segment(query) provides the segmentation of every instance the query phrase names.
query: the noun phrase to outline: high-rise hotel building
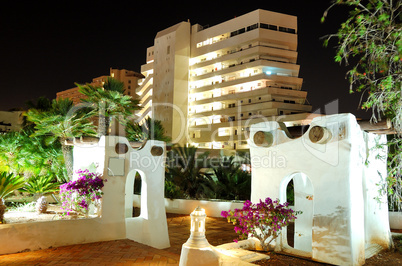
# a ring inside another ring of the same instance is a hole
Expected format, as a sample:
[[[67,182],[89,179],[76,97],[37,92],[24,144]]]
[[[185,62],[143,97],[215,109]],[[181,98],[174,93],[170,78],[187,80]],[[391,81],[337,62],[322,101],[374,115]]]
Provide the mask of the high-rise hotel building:
[[[305,104],[307,92],[301,90],[303,79],[298,77],[300,67],[297,63],[297,17],[264,10],[256,10],[212,27],[204,28],[198,24],[192,25],[188,22],[182,22],[157,33],[153,46],[147,49],[147,63],[141,67],[141,73],[145,76],[137,89],[143,109],[138,113],[139,119],[150,117],[161,120],[167,135],[171,136],[174,142],[183,144],[188,143],[206,149],[247,149],[247,134],[249,126],[254,123],[272,119],[279,116],[296,117],[292,114],[309,113],[312,106]]]

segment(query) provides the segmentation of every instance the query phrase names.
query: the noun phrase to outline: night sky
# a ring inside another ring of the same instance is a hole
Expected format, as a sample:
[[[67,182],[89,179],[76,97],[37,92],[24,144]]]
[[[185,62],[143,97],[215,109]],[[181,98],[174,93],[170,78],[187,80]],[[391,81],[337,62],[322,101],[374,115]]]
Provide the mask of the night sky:
[[[347,67],[334,62],[336,40],[331,42],[328,48],[323,47],[321,37],[334,32],[347,17],[347,10],[343,7],[337,7],[331,10],[326,22],[321,24],[320,20],[323,13],[330,4],[331,0],[277,0],[232,2],[206,1],[188,1],[183,4],[173,1],[82,1],[78,2],[70,1],[17,1],[2,3],[0,9],[0,110],[8,110],[12,108],[25,107],[25,102],[43,96],[54,99],[57,92],[74,87],[74,82],[83,83],[90,82],[92,78],[109,74],[109,68],[123,68],[140,72],[140,66],[145,63],[146,48],[153,45],[153,41],[157,32],[180,22],[190,20],[191,24],[215,25],[259,8],[298,16],[298,63],[301,67],[299,77],[304,79],[303,90],[308,91],[308,100],[314,111],[325,112],[324,107],[334,101],[339,101],[339,110],[330,107],[327,113],[341,112],[350,112],[359,117],[368,118],[372,113],[358,111],[360,94],[349,95],[349,83],[345,78]]]

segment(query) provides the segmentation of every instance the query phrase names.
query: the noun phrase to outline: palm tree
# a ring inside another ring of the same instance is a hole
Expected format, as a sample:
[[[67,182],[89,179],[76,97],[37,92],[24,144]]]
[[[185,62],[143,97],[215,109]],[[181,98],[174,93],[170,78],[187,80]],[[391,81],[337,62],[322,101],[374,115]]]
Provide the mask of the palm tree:
[[[91,103],[94,110],[98,115],[99,119],[98,134],[102,136],[108,135],[109,129],[113,117],[122,124],[125,125],[128,117],[133,115],[134,110],[140,109],[138,100],[134,99],[128,95],[124,95],[124,83],[109,77],[104,84],[103,87],[96,87],[89,84],[85,85],[75,84],[79,87],[79,91],[87,97],[81,101],[88,103]]]
[[[125,128],[127,140],[137,142],[142,142],[146,140],[158,140],[163,141],[167,143],[171,141],[170,137],[164,135],[165,130],[160,120],[155,120],[148,117],[142,125],[135,123],[131,121],[127,123]]]
[[[6,210],[6,206],[4,200],[7,197],[15,190],[19,189],[19,188],[23,187],[25,182],[23,177],[15,176],[12,173],[0,172],[0,223],[3,223],[5,210]]]
[[[37,101],[30,100],[26,102],[26,107],[27,105],[28,109],[34,109],[42,111],[47,111],[51,109],[52,105],[52,101],[49,99],[43,96],[42,96],[37,99],[35,100]]]
[[[25,104],[28,108],[28,110],[31,109],[35,109],[39,111],[48,111],[50,110],[52,105],[52,101],[49,99],[43,96],[42,96],[34,100],[30,100],[25,103]],[[34,125],[34,123],[27,121],[27,117],[25,115],[23,118],[23,129],[29,129],[27,130],[33,129]]]
[[[82,136],[92,136],[96,134],[93,124],[87,120],[92,114],[82,112],[73,106],[73,102],[69,99],[56,99],[52,101],[52,108],[48,111],[40,111],[36,109],[31,109],[26,113],[28,120],[35,123],[35,131],[32,135],[33,137],[38,136],[46,136],[46,144],[51,144],[57,141],[60,143],[68,176],[71,180],[73,173],[73,161],[72,146],[66,145],[66,141],[69,139]]]
[[[229,157],[222,157],[219,162],[218,166],[213,168],[214,174],[217,180],[217,184],[216,189],[217,197],[224,199],[249,200],[251,192],[251,176],[249,172],[243,171],[240,167],[240,165],[235,162],[235,156],[231,156]]]
[[[168,154],[167,179],[168,181],[172,181],[178,186],[191,198],[195,198],[206,197],[212,194],[213,190],[214,182],[209,174],[208,174],[202,170],[208,168],[207,161],[208,153],[206,152],[202,153],[197,156],[197,148],[193,146],[185,147],[177,146],[173,147],[172,151]]]

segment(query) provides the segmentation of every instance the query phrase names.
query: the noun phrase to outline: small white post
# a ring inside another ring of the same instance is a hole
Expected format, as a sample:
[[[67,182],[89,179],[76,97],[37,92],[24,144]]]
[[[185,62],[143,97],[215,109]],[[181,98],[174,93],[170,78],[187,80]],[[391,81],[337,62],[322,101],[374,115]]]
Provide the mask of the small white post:
[[[208,247],[210,245],[205,236],[205,223],[206,217],[205,210],[198,206],[190,215],[191,216],[191,220],[190,237],[185,244],[189,247],[200,248]]]
[[[205,236],[205,223],[206,217],[205,210],[198,206],[190,215],[191,217],[191,221],[190,236],[186,243],[183,244],[181,253],[179,266],[212,265],[219,265],[219,255],[212,247],[207,240]]]

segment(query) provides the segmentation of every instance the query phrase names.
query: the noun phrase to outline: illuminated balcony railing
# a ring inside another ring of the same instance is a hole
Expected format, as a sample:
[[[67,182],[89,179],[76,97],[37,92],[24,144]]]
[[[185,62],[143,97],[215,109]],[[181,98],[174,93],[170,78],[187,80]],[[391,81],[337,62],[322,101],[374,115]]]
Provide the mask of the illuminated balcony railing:
[[[256,23],[249,26],[233,31],[229,33],[225,33],[206,40],[201,42],[197,43],[196,47],[198,48],[216,43],[236,36],[259,28],[264,29],[283,32],[285,33],[296,34],[296,30],[291,28],[281,27],[279,26],[262,23]]]
[[[214,56],[206,56],[209,55],[199,56],[204,58],[199,61],[195,61],[195,59],[191,60],[195,62],[191,64],[192,68],[193,68],[202,63],[208,62],[214,60],[218,58],[221,58],[223,62],[227,56],[238,53],[242,52],[243,54],[244,52],[257,47],[266,48],[276,49],[281,50],[285,50],[293,53],[297,53],[297,52],[290,50],[286,48],[278,47],[278,46],[262,44],[260,42],[257,44],[251,44],[248,46],[241,48],[232,49],[219,52],[220,51],[212,52],[216,55]],[[289,60],[284,58],[284,60],[277,60],[283,62],[290,63]],[[274,53],[278,55],[278,52]]]
[[[192,85],[191,82],[189,88],[190,94],[193,94],[205,92],[224,87],[238,86],[238,85],[259,80],[263,80],[267,79],[271,81],[285,84],[289,84],[289,86],[295,86],[298,88],[300,88],[302,84],[302,79],[297,77],[293,77],[278,75],[273,74],[275,73],[268,74],[266,72],[262,73],[258,73],[254,75],[244,77],[240,77],[224,78],[213,83],[209,83],[201,85]]]

